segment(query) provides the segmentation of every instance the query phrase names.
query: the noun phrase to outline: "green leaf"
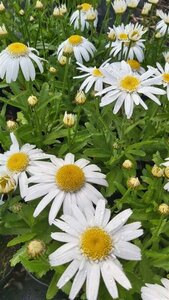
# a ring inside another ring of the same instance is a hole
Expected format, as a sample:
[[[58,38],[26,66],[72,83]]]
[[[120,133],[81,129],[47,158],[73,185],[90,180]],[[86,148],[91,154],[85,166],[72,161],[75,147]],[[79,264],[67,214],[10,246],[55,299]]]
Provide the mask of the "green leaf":
[[[33,272],[37,274],[40,278],[41,277],[47,273],[50,269],[49,262],[48,264],[47,259],[45,262],[45,259],[41,257],[35,260],[30,260],[26,257],[22,256],[21,255],[20,260],[23,265],[29,272]]]
[[[57,286],[56,285],[56,284],[58,280],[58,275],[59,274],[55,273],[51,281],[48,289],[47,292],[46,296],[47,300],[53,299],[53,298],[56,294],[58,290]]]
[[[18,263],[20,262],[20,256],[27,254],[26,253],[26,245],[23,245],[14,255],[12,259],[10,261],[12,267],[13,267]]]
[[[110,156],[110,152],[103,148],[93,148],[89,149],[86,149],[84,152],[85,155],[90,157],[105,158],[109,158]]]
[[[13,239],[9,242],[8,242],[7,246],[10,247],[18,244],[21,243],[25,242],[30,240],[36,236],[36,233],[30,232],[23,234]]]

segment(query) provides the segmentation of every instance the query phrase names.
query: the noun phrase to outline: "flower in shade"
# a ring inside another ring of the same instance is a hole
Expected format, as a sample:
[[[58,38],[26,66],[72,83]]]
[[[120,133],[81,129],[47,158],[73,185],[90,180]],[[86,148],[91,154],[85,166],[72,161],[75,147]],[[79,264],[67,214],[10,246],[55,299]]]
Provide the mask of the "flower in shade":
[[[19,184],[19,185],[21,197],[24,197],[26,193],[28,186],[28,178],[27,173],[29,173],[29,171],[30,167],[34,165],[35,161],[42,159],[49,158],[49,155],[44,154],[41,149],[39,149],[35,148],[35,145],[28,144],[24,144],[24,145],[20,147],[18,142],[14,134],[10,133],[12,144],[9,151],[4,152],[6,153],[0,154],[0,172],[3,172],[5,169],[13,178],[14,176],[15,181],[20,183]]]
[[[77,63],[79,67],[76,68],[85,74],[73,77],[76,78],[85,78],[85,79],[79,89],[80,89],[80,91],[84,89],[85,93],[86,93],[93,87],[95,92],[102,91],[104,82],[106,82],[106,70],[107,62],[106,60],[99,68],[95,67],[87,67],[79,63]]]
[[[112,298],[118,298],[118,292],[116,282],[128,290],[132,287],[123,270],[122,266],[117,258],[120,258],[128,260],[140,260],[141,256],[140,249],[129,241],[137,238],[143,234],[143,230],[140,228],[141,224],[140,222],[136,222],[124,225],[132,213],[131,209],[127,209],[110,220],[110,210],[105,208],[105,200],[99,200],[94,212],[86,208],[83,214],[77,206],[73,204],[73,216],[63,215],[60,220],[55,220],[53,225],[55,225],[64,232],[56,232],[51,235],[53,239],[64,243],[66,243],[49,256],[49,261],[52,266],[57,266],[70,263],[60,278],[57,284],[58,288],[61,288],[75,275],[69,295],[70,300],[75,298],[86,280],[86,298],[89,300],[97,300],[100,281],[100,277],[102,276],[104,283]]]
[[[93,57],[94,53],[96,50],[96,49],[92,43],[90,42],[85,38],[79,35],[72,35],[65,41],[61,43],[57,50],[58,60],[64,55],[64,50],[68,48],[71,48],[76,60],[77,61],[81,63],[83,62],[83,58],[86,62],[90,60],[90,57]]]
[[[90,25],[88,21],[89,16],[92,16],[93,21],[93,25],[96,29],[98,20],[98,14],[97,10],[93,8],[91,4],[87,3],[83,3],[83,4],[78,5],[78,9],[74,12],[73,13],[70,18],[70,24],[72,24],[74,25],[74,29],[81,29],[83,32],[86,27],[88,30]]]
[[[157,29],[162,35],[167,34],[169,34],[169,12],[167,13],[165,13],[161,10],[157,10],[157,16],[158,16],[162,19],[157,23],[156,27],[156,31]]]
[[[3,50],[0,54],[0,66],[1,64],[0,73],[0,78],[3,79],[6,77],[6,82],[9,83],[16,81],[19,73],[19,69],[21,68],[21,70],[25,79],[25,80],[29,81],[30,80],[34,80],[36,75],[35,70],[33,63],[34,62],[36,63],[41,73],[43,72],[42,59],[43,58],[40,58],[35,54],[32,52],[34,51],[38,53],[39,52],[35,49],[18,42],[10,44],[5,50]]]
[[[167,93],[163,90],[153,86],[151,86],[155,84],[159,84],[159,77],[150,77],[154,75],[154,70],[150,69],[141,75],[137,74],[133,72],[130,66],[126,62],[122,61],[120,65],[114,66],[111,73],[109,73],[110,85],[102,91],[97,94],[102,96],[100,106],[102,107],[116,101],[113,112],[115,115],[124,103],[125,113],[128,119],[132,116],[134,105],[141,105],[144,109],[148,109],[147,105],[144,102],[141,97],[143,95],[147,96],[148,98],[152,100],[156,103],[160,105],[161,104],[159,100],[155,95],[163,95]]]
[[[86,206],[92,207],[92,203],[96,204],[99,198],[103,197],[99,191],[94,187],[93,187],[91,183],[98,184],[103,186],[107,186],[107,182],[105,179],[106,176],[99,171],[101,171],[99,167],[93,164],[89,164],[90,162],[85,159],[74,160],[74,155],[70,153],[66,154],[66,155],[64,160],[60,158],[55,157],[51,157],[51,163],[45,162],[40,162],[31,168],[31,172],[32,176],[29,180],[30,183],[37,183],[29,188],[26,196],[25,201],[29,201],[43,196],[42,200],[39,203],[34,212],[34,217],[37,217],[46,206],[53,200],[49,214],[49,224],[51,224],[56,216],[63,203],[63,210],[65,214],[72,214],[72,206],[75,202],[83,211]]]
[[[164,277],[161,281],[163,285],[164,286],[162,286],[158,284],[145,284],[147,285],[141,288],[141,296],[143,300],[169,300],[169,280],[165,278]]]

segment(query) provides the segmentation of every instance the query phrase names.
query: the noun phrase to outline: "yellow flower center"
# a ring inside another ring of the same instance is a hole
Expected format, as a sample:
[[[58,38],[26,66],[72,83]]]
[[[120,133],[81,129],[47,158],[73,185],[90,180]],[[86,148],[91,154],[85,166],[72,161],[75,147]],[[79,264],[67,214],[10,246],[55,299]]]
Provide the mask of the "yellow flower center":
[[[82,43],[83,40],[81,36],[77,35],[74,35],[70,36],[68,40],[69,40],[69,43],[73,46],[80,45],[78,44]]]
[[[66,192],[75,192],[81,189],[85,182],[85,177],[84,173],[81,168],[73,164],[67,164],[69,165],[65,165],[60,168],[59,169],[55,175],[56,183],[60,189]]]
[[[169,73],[165,73],[162,75],[163,81],[165,81],[167,83],[169,83]]]
[[[130,75],[125,76],[122,80],[121,78],[120,85],[120,86],[122,89],[127,91],[130,92],[136,91],[140,83],[140,81],[137,77]]]
[[[119,41],[120,40],[124,40],[128,39],[128,35],[125,33],[120,33],[118,36]]]
[[[25,170],[26,170],[27,167],[29,163],[29,157],[26,153],[20,152],[16,153],[15,153],[10,156],[7,162],[7,169],[8,167],[9,171],[14,172],[21,172]]]
[[[97,68],[94,68],[93,72],[92,70],[92,75],[96,77],[103,77],[103,73]]]
[[[23,56],[27,54],[28,52],[28,47],[25,45],[21,43],[17,42],[15,43],[13,43],[8,46],[7,49],[11,55],[18,56]]]
[[[87,11],[91,9],[92,7],[92,5],[88,3],[84,3],[80,5],[80,9],[83,11]]]
[[[111,251],[113,246],[111,236],[105,231],[102,228],[98,227],[89,227],[89,228],[85,230],[82,234],[80,238],[80,246],[81,250],[85,256],[89,259],[94,260],[99,260],[104,259],[109,255]]]
[[[138,61],[134,60],[127,60],[127,62],[133,70],[139,70],[140,68],[140,63]]]

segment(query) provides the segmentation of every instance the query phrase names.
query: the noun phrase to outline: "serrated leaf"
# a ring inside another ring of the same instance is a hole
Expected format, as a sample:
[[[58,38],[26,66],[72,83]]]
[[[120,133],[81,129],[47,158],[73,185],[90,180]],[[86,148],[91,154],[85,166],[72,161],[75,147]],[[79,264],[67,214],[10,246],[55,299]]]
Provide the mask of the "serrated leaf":
[[[36,236],[36,233],[29,232],[24,234],[23,234],[13,239],[9,242],[8,242],[7,246],[10,247],[18,244],[21,243],[25,242],[30,240]]]

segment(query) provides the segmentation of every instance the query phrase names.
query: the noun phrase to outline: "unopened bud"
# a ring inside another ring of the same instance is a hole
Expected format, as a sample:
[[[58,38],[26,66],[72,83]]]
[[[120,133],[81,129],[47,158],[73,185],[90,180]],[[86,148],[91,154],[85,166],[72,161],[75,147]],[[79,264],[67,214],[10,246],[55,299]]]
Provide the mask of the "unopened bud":
[[[8,34],[8,33],[4,24],[1,26],[0,27],[0,37],[2,37]]]
[[[86,101],[86,96],[84,92],[82,91],[78,91],[76,95],[75,100],[76,104],[84,104]]]
[[[25,13],[23,9],[22,8],[19,12],[19,13],[22,17]]]
[[[149,3],[154,4],[156,4],[160,1],[158,0],[148,0]]]
[[[41,240],[33,240],[30,242],[29,243],[27,247],[27,251],[28,255],[32,258],[36,258],[44,254],[45,250],[46,246],[45,248],[45,243]]]
[[[8,120],[6,123],[7,127],[10,131],[14,131],[17,127],[18,124],[14,121],[12,120]]]
[[[43,9],[43,3],[41,1],[37,0],[36,3],[35,8],[39,9]]]
[[[130,189],[131,188],[135,189],[140,186],[140,182],[138,178],[139,177],[132,177],[128,179],[127,181],[127,185]]]
[[[31,22],[35,19],[34,18],[33,16],[30,16],[30,20]]]
[[[70,113],[71,114],[67,114],[67,112],[65,112],[63,120],[63,122],[67,127],[71,127],[74,126],[75,122],[75,115]]]
[[[38,101],[37,97],[32,95],[32,96],[29,97],[28,100],[27,100],[29,105],[31,106],[35,106],[36,105]]]
[[[127,169],[131,169],[133,166],[133,165],[132,161],[128,160],[125,160],[122,165],[123,167],[123,168]]]
[[[70,56],[68,55],[72,54],[73,50],[73,47],[70,45],[66,45],[63,50],[63,54],[66,56]]]
[[[16,213],[20,212],[22,209],[22,205],[23,207],[22,203],[16,203],[11,206],[9,207],[11,208],[9,208],[11,212]]]
[[[163,203],[164,204],[159,205],[158,209],[161,214],[164,215],[168,215],[169,213],[169,206],[167,204]]]
[[[164,170],[156,165],[154,165],[151,171],[152,175],[159,178],[162,177],[163,177],[164,173]]]
[[[69,59],[65,56],[61,56],[58,60],[61,65],[65,65],[67,63],[67,59]]]
[[[0,3],[0,12],[1,12],[5,11],[5,7],[2,1]]]
[[[169,180],[169,167],[167,167],[164,169],[164,173],[165,177],[167,177]]]
[[[49,69],[49,72],[52,74],[56,74],[57,73],[57,69],[51,66]]]
[[[13,177],[7,174],[3,174],[5,175],[1,175],[0,178],[0,194],[6,194],[12,191],[16,188],[16,183]]]

